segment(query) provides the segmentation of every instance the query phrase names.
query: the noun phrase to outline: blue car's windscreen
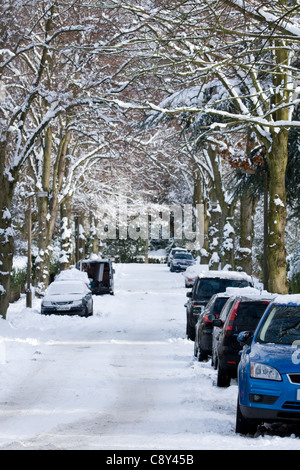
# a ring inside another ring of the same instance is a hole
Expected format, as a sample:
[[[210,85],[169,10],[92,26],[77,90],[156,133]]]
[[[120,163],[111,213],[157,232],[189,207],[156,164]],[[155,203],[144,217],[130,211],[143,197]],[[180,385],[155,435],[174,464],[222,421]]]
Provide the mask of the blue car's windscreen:
[[[292,306],[274,305],[265,319],[258,332],[256,337],[256,341],[265,343],[286,344],[284,345],[300,344],[300,305]]]

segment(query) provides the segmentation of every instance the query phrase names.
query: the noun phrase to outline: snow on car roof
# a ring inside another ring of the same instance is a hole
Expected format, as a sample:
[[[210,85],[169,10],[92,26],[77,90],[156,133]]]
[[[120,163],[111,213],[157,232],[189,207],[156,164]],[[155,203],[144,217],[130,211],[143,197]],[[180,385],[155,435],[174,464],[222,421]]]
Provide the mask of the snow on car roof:
[[[248,286],[246,287],[229,287],[226,289],[226,293],[230,296],[241,296],[249,298],[257,298],[272,299],[276,298],[277,295],[269,292],[265,290],[261,290]]]
[[[79,263],[83,264],[85,263],[102,262],[108,262],[106,263],[112,262],[112,259],[108,258],[104,258],[94,257],[95,258],[83,259],[79,260]]]
[[[199,275],[199,273],[203,271],[207,272],[209,269],[209,265],[207,264],[196,264],[187,268],[186,272],[184,273],[188,276],[195,275],[193,276]]]
[[[74,279],[70,280],[56,280],[50,284],[46,291],[46,295],[59,294],[80,293],[84,293],[87,289],[87,288],[86,284],[82,282],[82,280],[77,279]]]
[[[288,295],[277,295],[275,301],[275,303],[286,304],[300,305],[300,294],[290,294]]]
[[[272,300],[277,297],[277,294],[273,294],[267,291],[263,290],[256,289],[249,286],[245,286],[247,287],[227,287],[225,292],[221,292],[214,294],[214,297],[228,297],[241,296],[249,298],[261,298],[265,299]]]
[[[56,281],[69,280],[80,280],[83,282],[89,282],[88,276],[86,272],[80,271],[76,268],[69,268],[71,269],[64,270],[59,273],[55,278],[55,283]]]
[[[220,270],[220,271],[216,270],[213,270],[209,271],[205,271],[198,273],[199,277],[215,277],[225,279],[248,280],[251,281],[251,276],[247,275],[245,272],[229,271],[224,271]]]

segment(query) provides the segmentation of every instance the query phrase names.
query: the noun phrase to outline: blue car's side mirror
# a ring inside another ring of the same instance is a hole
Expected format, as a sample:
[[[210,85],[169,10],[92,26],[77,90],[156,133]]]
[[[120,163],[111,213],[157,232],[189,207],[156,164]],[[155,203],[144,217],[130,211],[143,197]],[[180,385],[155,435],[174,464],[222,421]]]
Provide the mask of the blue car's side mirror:
[[[237,341],[242,345],[246,345],[245,344],[249,345],[252,339],[252,333],[249,331],[243,331],[239,333],[237,337]]]

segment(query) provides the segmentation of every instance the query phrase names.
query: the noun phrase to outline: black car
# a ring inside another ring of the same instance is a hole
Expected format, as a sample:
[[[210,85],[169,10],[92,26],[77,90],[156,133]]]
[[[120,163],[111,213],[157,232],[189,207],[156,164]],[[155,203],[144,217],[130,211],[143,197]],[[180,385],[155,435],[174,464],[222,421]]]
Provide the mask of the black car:
[[[185,305],[186,309],[186,333],[188,338],[194,341],[195,337],[195,327],[199,315],[210,299],[214,294],[226,291],[227,287],[247,287],[253,285],[251,277],[242,272],[228,271],[204,271],[197,276],[192,291],[187,292],[186,296],[189,298]]]
[[[239,295],[232,297],[227,301],[222,310],[218,319],[213,319],[212,350],[212,363],[217,371],[217,385],[221,387],[226,387],[230,385],[231,379],[237,377],[237,370],[240,357],[241,344],[237,340],[238,334],[242,331],[249,331],[253,334],[258,324],[258,323],[270,302],[274,299],[274,295],[266,293],[267,294],[255,294]]]
[[[231,295],[224,293],[220,293],[212,296],[211,298],[202,312],[199,316],[195,328],[194,355],[200,361],[207,360],[209,355],[211,355],[212,351],[212,337],[213,325],[212,320],[219,318],[219,315],[224,305],[227,301]]]
[[[191,253],[175,253],[170,263],[170,271],[173,272],[185,271],[188,267],[194,264],[195,264],[195,260]]]

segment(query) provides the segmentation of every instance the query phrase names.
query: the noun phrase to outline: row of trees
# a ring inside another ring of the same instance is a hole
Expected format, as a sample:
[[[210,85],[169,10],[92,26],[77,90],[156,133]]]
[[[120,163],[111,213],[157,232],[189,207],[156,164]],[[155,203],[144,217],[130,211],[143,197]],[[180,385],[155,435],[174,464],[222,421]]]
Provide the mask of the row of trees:
[[[98,205],[115,194],[134,198],[136,193],[147,202],[204,204],[206,240],[201,252],[204,261],[208,260],[212,267],[222,259],[223,265],[234,265],[232,245],[235,210],[240,200],[241,225],[238,266],[250,271],[254,211],[258,195],[249,184],[255,175],[267,175],[269,199],[267,240],[269,279],[269,290],[276,292],[287,292],[285,235],[287,202],[286,173],[288,162],[288,140],[292,129],[295,134],[290,145],[293,151],[289,169],[290,181],[296,181],[297,130],[300,126],[296,116],[298,97],[299,6],[296,0],[273,0],[267,3],[254,0],[241,3],[237,0],[159,0],[148,1],[94,0],[65,2],[58,0],[8,0],[0,6],[0,133],[0,314],[5,318],[14,250],[14,222],[12,202],[18,188],[22,187],[24,196],[36,197],[38,255],[36,260],[37,282],[47,284],[49,276],[49,264],[58,215],[64,252],[60,263],[68,263],[70,250],[70,212],[78,219],[88,206],[95,216]],[[244,176],[238,180],[247,183],[241,193],[234,192],[230,177],[235,168]],[[297,201],[299,188],[294,187],[289,202]],[[184,188],[183,194],[178,189],[178,180]]]

